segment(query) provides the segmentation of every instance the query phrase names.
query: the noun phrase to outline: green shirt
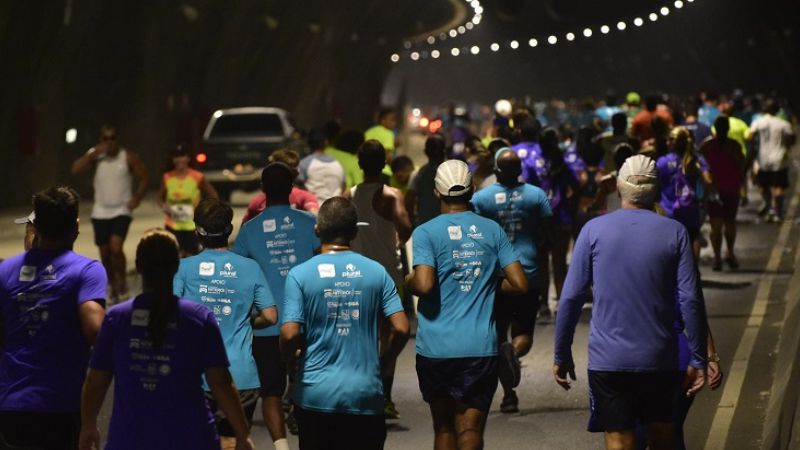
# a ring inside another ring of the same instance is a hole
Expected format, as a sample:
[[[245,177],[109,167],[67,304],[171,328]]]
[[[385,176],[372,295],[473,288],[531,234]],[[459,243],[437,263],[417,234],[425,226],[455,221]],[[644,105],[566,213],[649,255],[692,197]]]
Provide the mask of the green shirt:
[[[394,151],[395,147],[394,142],[395,136],[392,130],[388,129],[381,125],[377,125],[368,129],[365,133],[365,140],[374,139],[381,143],[386,151]]]
[[[750,135],[750,129],[746,122],[736,117],[729,117],[729,131],[727,137],[735,141],[741,145],[742,153],[746,156],[747,154],[747,145],[746,143]],[[715,136],[716,134],[716,130],[712,125],[712,131]]]
[[[359,166],[357,156],[345,151],[337,149],[331,146],[325,148],[325,153],[339,162],[344,169],[346,185],[348,189],[363,182],[364,179],[363,172]]]

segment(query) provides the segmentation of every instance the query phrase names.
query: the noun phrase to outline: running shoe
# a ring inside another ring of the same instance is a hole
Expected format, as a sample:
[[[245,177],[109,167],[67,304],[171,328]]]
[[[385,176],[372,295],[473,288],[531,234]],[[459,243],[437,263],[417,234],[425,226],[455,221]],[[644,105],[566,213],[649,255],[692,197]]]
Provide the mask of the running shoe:
[[[519,413],[518,402],[518,398],[514,390],[510,390],[508,394],[504,395],[503,399],[500,406],[500,411],[505,414]]]
[[[390,400],[386,400],[384,408],[385,417],[388,419],[400,419],[400,413],[396,408],[394,403]]]
[[[521,376],[521,366],[515,350],[512,344],[508,342],[505,342],[500,345],[500,349],[498,361],[499,365],[498,370],[498,375],[501,382],[505,387],[516,387],[519,385]]]
[[[725,258],[725,261],[732,270],[735,270],[739,268],[739,264],[738,261],[735,256],[732,255]]]

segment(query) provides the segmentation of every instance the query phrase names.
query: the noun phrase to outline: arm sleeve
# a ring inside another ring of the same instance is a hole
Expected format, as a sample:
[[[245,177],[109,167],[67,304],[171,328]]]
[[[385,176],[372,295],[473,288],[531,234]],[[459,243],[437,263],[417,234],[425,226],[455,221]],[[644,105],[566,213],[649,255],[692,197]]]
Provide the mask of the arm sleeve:
[[[701,296],[696,267],[687,231],[681,226],[678,235],[678,244],[679,260],[677,274],[677,294],[681,315],[683,319],[691,353],[690,366],[697,368],[705,368],[707,364],[707,321],[704,302]]]
[[[204,353],[203,368],[206,369],[213,367],[228,367],[229,363],[220,330],[218,326],[217,321],[212,311],[206,310],[204,319],[205,345]]]
[[[383,282],[382,305],[382,309],[384,317],[388,317],[396,313],[403,311],[403,307],[398,294],[396,286],[394,282],[385,270],[383,270]]]
[[[111,372],[114,371],[113,357],[114,327],[115,315],[114,311],[110,311],[104,318],[103,322],[96,339],[93,349],[89,367],[93,369]]]
[[[276,306],[276,302],[269,288],[265,277],[259,266],[257,264],[253,264],[254,268],[253,270],[254,278],[254,304],[257,311]]]
[[[412,266],[423,265],[434,267],[436,267],[436,260],[433,247],[426,230],[418,227],[412,234],[413,250],[413,257]]]
[[[80,304],[93,300],[105,305],[107,278],[106,271],[98,261],[94,260],[84,268],[78,294],[78,303]]]
[[[299,163],[298,168],[298,175],[297,179],[302,182],[307,181],[307,174],[309,166],[312,160],[310,157],[307,157],[302,159]]]
[[[283,304],[282,302],[283,309],[282,313],[281,324],[290,322],[305,323],[304,310],[304,302],[302,289],[298,281],[295,276],[294,270],[291,270],[286,278]]]
[[[582,306],[588,298],[592,285],[592,261],[590,237],[590,227],[584,227],[575,243],[571,262],[563,288],[556,318],[555,354],[554,362],[559,365],[573,362],[571,348],[576,327],[581,315]]]

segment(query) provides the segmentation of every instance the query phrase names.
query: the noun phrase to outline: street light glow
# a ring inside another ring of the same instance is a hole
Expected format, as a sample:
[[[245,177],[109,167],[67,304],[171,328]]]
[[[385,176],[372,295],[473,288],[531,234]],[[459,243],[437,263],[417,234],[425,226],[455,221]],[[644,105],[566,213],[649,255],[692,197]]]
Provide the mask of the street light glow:
[[[604,34],[608,34],[610,30],[610,27],[606,25],[603,25],[600,29],[601,33]]]
[[[558,40],[556,36],[552,35],[548,37],[548,43],[552,45],[556,44]]]
[[[585,28],[583,31],[583,35],[587,38],[591,37],[593,33],[591,29],[589,28]]]
[[[529,39],[528,43],[530,47],[535,47],[539,44],[538,43],[537,39],[533,38],[532,38],[530,39]]]
[[[393,63],[395,63],[399,61],[400,57],[399,55],[395,53],[396,54],[392,54],[390,58]]]
[[[492,43],[490,46],[491,51],[495,52],[499,50],[500,49],[500,45],[497,43]]]
[[[639,17],[638,17],[634,19],[634,25],[638,27],[641,27],[644,23],[643,19]]]
[[[516,40],[512,40],[510,43],[510,47],[513,49],[517,49],[519,46],[519,42]]]
[[[566,39],[569,41],[573,41],[575,38],[575,34],[571,32],[570,32],[566,34]]]
[[[440,54],[439,50],[432,50],[431,52],[431,56],[434,60],[435,59],[439,58]]]
[[[459,56],[460,52],[459,48],[454,47],[454,48],[451,49],[451,55],[454,56]]]
[[[623,21],[621,21],[617,23],[617,29],[621,31],[625,30],[627,26],[625,22]]]
[[[470,51],[473,55],[477,55],[480,51],[480,50],[479,46],[476,45],[471,47]]]

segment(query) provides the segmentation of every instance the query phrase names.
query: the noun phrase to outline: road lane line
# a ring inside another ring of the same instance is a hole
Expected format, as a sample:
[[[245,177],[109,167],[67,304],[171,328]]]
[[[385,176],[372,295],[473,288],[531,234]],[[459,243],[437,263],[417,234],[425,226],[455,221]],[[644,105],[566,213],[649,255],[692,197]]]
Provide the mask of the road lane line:
[[[766,266],[765,273],[759,284],[754,302],[745,328],[734,355],[730,369],[725,380],[721,397],[710,428],[704,448],[708,450],[725,449],[730,428],[748,368],[755,343],[763,322],[772,287],[774,277],[779,267],[784,250],[786,246],[800,200],[800,182],[797,182],[791,197],[791,202]]]

